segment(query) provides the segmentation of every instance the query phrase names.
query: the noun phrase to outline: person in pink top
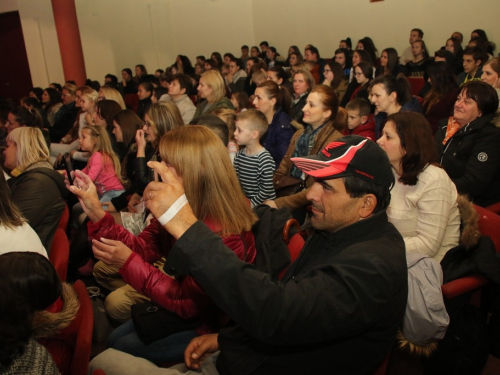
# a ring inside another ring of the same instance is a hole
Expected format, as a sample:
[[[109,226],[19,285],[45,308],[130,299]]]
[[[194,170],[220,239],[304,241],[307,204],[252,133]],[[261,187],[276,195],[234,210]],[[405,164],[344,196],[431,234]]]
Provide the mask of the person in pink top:
[[[124,192],[123,180],[121,176],[121,168],[119,160],[112,148],[110,139],[106,130],[99,126],[87,126],[81,131],[80,146],[80,150],[89,152],[91,156],[88,161],[87,166],[82,170],[94,183],[101,203],[108,202],[112,199],[120,195]],[[86,216],[79,202],[73,206],[73,215],[76,226],[81,225]]]

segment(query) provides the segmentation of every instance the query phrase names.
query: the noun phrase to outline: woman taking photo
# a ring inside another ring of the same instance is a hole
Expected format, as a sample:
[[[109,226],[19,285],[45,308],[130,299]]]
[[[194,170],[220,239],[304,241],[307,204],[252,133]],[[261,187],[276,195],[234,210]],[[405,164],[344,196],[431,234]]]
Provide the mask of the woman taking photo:
[[[411,112],[401,112],[393,114],[388,117],[381,136],[377,142],[387,154],[392,167],[395,180],[395,184],[391,191],[391,200],[387,212],[390,221],[402,235],[405,242],[407,253],[423,253],[440,262],[448,250],[458,245],[460,232],[460,215],[457,204],[457,190],[444,169],[435,164],[436,152],[429,125],[423,115]]]
[[[333,89],[324,85],[318,85],[311,92],[307,98],[306,104],[303,109],[304,115],[305,128],[299,130],[294,134],[287,151],[274,175],[274,185],[279,193],[280,180],[283,185],[288,176],[298,180],[304,180],[304,175],[290,160],[290,158],[317,154],[322,149],[335,140],[342,137],[341,132],[347,123],[337,120],[339,105],[338,99]],[[306,191],[304,190],[293,195],[277,198],[274,202],[277,208],[287,207],[291,210],[296,210],[307,206],[308,202],[306,195]],[[305,179],[305,187],[311,186],[315,180],[308,175]],[[303,220],[304,213],[301,214]]]
[[[335,92],[339,100],[341,102],[347,89],[348,83],[347,79],[344,76],[343,68],[340,64],[336,62],[331,61],[325,64],[324,74],[325,78],[323,84],[332,88]]]
[[[303,114],[302,110],[306,102],[307,97],[309,93],[315,86],[315,81],[313,77],[309,71],[302,69],[298,69],[293,76],[293,94],[291,112],[291,116],[293,120],[302,125]]]
[[[231,102],[226,96],[226,90],[224,80],[219,72],[214,70],[208,70],[201,75],[198,87],[198,94],[201,100],[197,107],[194,118],[202,114],[207,113],[212,110],[218,108],[223,108],[234,109],[234,108]]]
[[[375,134],[377,139],[380,137],[382,129],[385,123],[387,116],[400,111],[405,110],[422,113],[422,109],[418,100],[411,95],[411,87],[406,77],[400,74],[396,79],[390,75],[383,75],[374,79],[371,84],[371,102],[375,107],[375,114],[374,118],[376,125]]]
[[[52,166],[49,162],[49,150],[39,128],[24,127],[12,130],[7,137],[7,147],[4,151],[5,166],[10,169],[16,168],[20,174],[16,177],[9,179],[8,184],[10,188],[11,199],[38,235],[46,250],[50,250],[52,239],[66,204],[64,200],[67,194],[62,175],[53,170]]]
[[[500,201],[500,147],[500,129],[491,122],[495,117],[499,102],[498,96],[494,88],[486,83],[477,81],[470,81],[461,86],[459,94],[455,103],[453,116],[441,123],[435,136],[435,141],[438,148],[438,160],[455,184],[459,193],[466,195],[477,205],[485,207]]]
[[[422,105],[425,116],[431,126],[432,134],[435,134],[438,127],[439,121],[450,116],[453,112],[454,105],[459,91],[458,85],[449,65],[444,62],[436,62],[429,65],[427,69],[427,73],[429,77],[431,88],[425,96]]]
[[[108,340],[109,346],[158,363],[174,360],[182,360],[184,349],[193,337],[213,330],[208,325],[213,303],[190,276],[173,279],[150,264],[167,254],[175,241],[155,218],[137,238],[115,223],[111,216],[103,211],[97,199],[95,188],[85,175],[78,174],[77,182],[83,189],[76,193],[83,202],[90,219],[89,233],[93,240],[93,249],[96,257],[120,268],[120,278],[114,280],[110,290],[119,289],[109,295],[108,299],[128,285],[168,310],[185,319],[199,318],[202,323],[198,328],[172,334],[146,345],[139,339],[132,321],[127,322],[112,333]],[[160,141],[160,154],[163,161],[184,187],[186,197],[194,211],[212,231],[220,235],[224,243],[243,261],[253,263],[256,252],[251,228],[256,218],[243,194],[226,148],[215,133],[203,126],[192,125],[180,128],[167,133]],[[108,259],[105,253],[110,244],[116,244],[120,249],[121,255],[115,260]],[[224,316],[219,310],[214,312],[221,322]]]
[[[290,109],[291,100],[290,95],[285,87],[281,87],[273,81],[268,80],[258,85],[255,91],[255,97],[253,101],[253,105],[266,116],[269,126],[267,132],[261,139],[261,145],[265,147],[271,154],[277,167],[281,161],[287,150],[294,131],[294,129],[291,124]]]

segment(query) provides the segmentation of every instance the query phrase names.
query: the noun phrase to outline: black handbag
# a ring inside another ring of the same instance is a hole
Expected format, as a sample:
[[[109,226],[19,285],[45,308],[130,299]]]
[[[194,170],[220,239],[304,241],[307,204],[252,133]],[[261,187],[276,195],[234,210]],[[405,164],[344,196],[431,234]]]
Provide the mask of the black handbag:
[[[187,319],[183,319],[175,313],[168,310],[152,302],[143,303],[132,305],[131,310],[131,314],[133,323],[138,336],[142,342],[146,345],[175,333],[197,329],[202,323],[199,318]]]

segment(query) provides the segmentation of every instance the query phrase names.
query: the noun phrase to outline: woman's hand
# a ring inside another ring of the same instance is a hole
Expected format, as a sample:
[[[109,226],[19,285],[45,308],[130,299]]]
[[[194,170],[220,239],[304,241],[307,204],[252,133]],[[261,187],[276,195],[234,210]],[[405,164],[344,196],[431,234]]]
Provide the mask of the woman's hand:
[[[142,199],[140,195],[136,193],[134,193],[130,199],[127,207],[129,211],[129,212],[136,213],[137,213],[137,211],[135,207],[137,204],[141,203],[141,199]]]
[[[70,186],[66,177],[65,182],[68,189],[77,196],[82,206],[82,208],[92,222],[96,222],[102,219],[106,214],[100,203],[95,185],[88,176],[79,170],[77,170],[72,173],[74,185]]]
[[[215,352],[219,350],[218,339],[218,334],[208,334],[193,338],[186,348],[184,354],[186,366],[193,369],[200,369],[201,362],[207,357]]]
[[[96,240],[92,240],[92,247],[94,254],[97,259],[101,260],[108,265],[115,267],[121,268],[128,259],[133,251],[120,241],[117,241],[109,239],[101,238],[101,241]]]
[[[181,184],[164,164],[151,161],[147,163],[148,167],[152,168],[162,177],[162,182],[150,182],[146,188],[143,195],[146,208],[150,210],[153,215],[158,219],[186,192]],[[187,229],[197,221],[189,204],[185,204],[179,211],[175,213],[174,217],[163,226],[165,229],[177,239],[182,236]]]
[[[142,129],[138,129],[136,133],[136,137],[135,138],[138,150],[144,151],[146,147],[146,140],[144,134],[144,130]]]

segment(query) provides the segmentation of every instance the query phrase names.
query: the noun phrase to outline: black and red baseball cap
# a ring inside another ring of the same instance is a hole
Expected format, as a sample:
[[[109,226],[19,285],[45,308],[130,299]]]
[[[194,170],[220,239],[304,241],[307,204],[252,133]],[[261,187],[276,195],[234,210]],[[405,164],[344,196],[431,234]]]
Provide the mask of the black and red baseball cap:
[[[303,157],[297,157],[291,158],[291,161],[302,171],[306,174],[318,179],[332,179],[353,176],[386,187],[391,188],[394,183],[394,178],[389,160],[385,151],[378,146],[375,142],[361,136],[351,135],[339,139],[329,144],[316,155]]]

